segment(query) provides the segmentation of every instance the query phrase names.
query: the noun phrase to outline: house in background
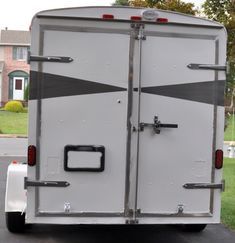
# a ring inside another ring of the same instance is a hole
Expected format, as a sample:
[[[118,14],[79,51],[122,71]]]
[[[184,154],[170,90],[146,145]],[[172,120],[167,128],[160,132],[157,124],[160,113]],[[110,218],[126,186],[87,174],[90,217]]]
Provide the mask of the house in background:
[[[0,105],[3,106],[7,101],[12,100],[24,100],[24,93],[29,81],[29,66],[27,63],[27,55],[30,45],[30,31],[6,30],[1,30],[0,35]]]

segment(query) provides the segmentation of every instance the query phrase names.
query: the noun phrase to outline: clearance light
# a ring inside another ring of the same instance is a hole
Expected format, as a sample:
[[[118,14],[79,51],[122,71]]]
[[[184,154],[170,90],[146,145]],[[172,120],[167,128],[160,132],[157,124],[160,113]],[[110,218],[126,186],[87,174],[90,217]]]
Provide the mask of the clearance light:
[[[108,14],[103,14],[102,17],[104,19],[114,19],[114,15]]]
[[[10,163],[14,164],[18,164],[19,163],[15,160],[14,160]]]
[[[166,18],[157,18],[156,22],[157,21],[159,23],[168,23],[168,19]]]
[[[134,21],[141,21],[142,19],[142,17],[140,16],[131,16],[130,19]]]
[[[28,146],[28,165],[30,166],[34,166],[36,163],[36,146],[32,145]]]
[[[223,150],[216,150],[215,155],[215,168],[217,169],[221,169],[223,166]]]
[[[155,21],[157,19],[158,15],[158,14],[155,10],[149,9],[147,10],[146,10],[142,13],[143,19],[147,20],[148,21]]]

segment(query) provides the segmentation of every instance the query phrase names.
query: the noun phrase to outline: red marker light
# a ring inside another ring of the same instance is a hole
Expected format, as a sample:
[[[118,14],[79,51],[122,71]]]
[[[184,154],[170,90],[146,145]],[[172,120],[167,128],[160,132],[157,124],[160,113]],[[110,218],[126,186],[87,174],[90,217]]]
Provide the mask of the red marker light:
[[[114,15],[108,14],[103,14],[102,17],[104,19],[114,19]]]
[[[131,16],[130,19],[134,21],[141,21],[142,19],[142,17],[140,16]]]
[[[155,20],[159,23],[168,23],[168,19],[166,18],[158,18]]]
[[[28,165],[30,166],[34,166],[36,163],[36,146],[32,145],[28,146]]]
[[[215,156],[215,168],[217,169],[221,169],[223,166],[223,150],[219,150],[221,149],[217,150],[216,149]]]

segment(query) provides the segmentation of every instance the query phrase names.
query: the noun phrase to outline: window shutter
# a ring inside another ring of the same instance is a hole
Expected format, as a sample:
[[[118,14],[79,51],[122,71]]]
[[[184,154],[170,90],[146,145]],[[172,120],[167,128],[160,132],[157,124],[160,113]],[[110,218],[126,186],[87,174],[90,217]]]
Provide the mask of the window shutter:
[[[17,47],[13,47],[13,60],[17,60]]]

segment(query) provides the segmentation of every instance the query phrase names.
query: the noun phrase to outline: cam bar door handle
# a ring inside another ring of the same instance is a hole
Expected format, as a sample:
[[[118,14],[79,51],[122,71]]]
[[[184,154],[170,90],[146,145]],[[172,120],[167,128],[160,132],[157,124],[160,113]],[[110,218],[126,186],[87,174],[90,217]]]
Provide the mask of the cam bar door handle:
[[[158,134],[160,134],[160,130],[161,132],[160,128],[178,128],[178,124],[169,124],[161,123],[158,118],[158,116],[154,116],[154,123],[140,123],[140,131],[144,131],[144,127],[151,127],[153,128],[155,133]]]

